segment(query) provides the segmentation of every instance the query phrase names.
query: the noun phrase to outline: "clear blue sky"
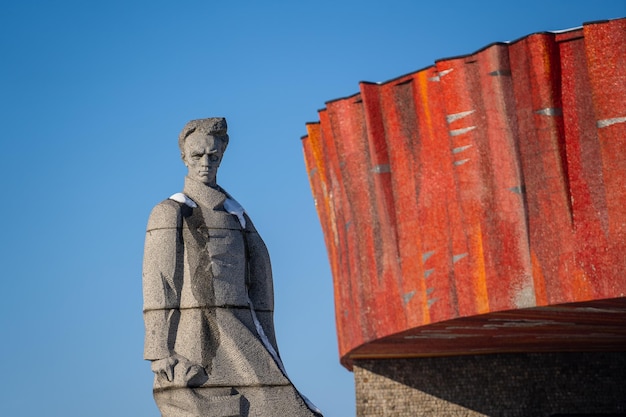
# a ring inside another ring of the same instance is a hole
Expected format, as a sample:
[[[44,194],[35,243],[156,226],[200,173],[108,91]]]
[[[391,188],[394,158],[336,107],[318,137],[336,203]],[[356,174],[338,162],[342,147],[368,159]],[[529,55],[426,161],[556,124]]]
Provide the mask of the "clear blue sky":
[[[355,416],[353,375],[339,365],[334,320],[332,283],[326,253],[303,162],[300,137],[306,133],[305,122],[317,120],[317,110],[330,100],[358,92],[358,81],[382,81],[432,65],[436,59],[470,53],[490,43],[517,39],[533,32],[571,28],[588,21],[626,16],[626,1],[523,1],[519,2],[399,1],[161,1],[49,1],[13,0],[0,5],[0,149],[2,302],[0,306],[0,353],[3,376],[0,380],[0,415],[10,417],[158,417],[151,395],[152,374],[142,358],[143,338],[141,272],[144,232],[151,206],[181,189],[185,170],[178,157],[177,134],[189,119],[211,116],[227,116],[231,141],[217,180],[245,206],[270,249],[274,268],[277,336],[282,356],[294,383],[330,417]]]

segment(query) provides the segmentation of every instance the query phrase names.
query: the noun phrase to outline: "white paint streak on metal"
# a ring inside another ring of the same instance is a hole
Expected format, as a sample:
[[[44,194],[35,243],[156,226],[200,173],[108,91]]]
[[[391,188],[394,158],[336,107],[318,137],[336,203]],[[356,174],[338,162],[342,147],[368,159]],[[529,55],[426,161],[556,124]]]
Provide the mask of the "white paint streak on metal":
[[[458,147],[453,149],[452,152],[454,154],[456,154],[464,151],[468,149],[474,145],[466,145],[464,146]]]
[[[596,124],[598,128],[605,128],[612,125],[626,122],[626,117],[616,117],[618,118],[614,118],[598,120]]]
[[[422,257],[422,261],[425,262],[434,254],[437,252],[435,251],[431,251],[423,253]]]
[[[535,310],[551,312],[566,312],[575,313],[579,312],[584,313],[599,313],[622,314],[626,314],[626,309],[606,309],[591,307],[558,307],[537,307],[532,309]]]
[[[454,137],[455,136],[459,136],[466,133],[476,129],[476,126],[471,126],[467,127],[458,129],[450,130],[450,135]]]
[[[453,69],[449,69],[438,73],[438,75],[429,78],[428,80],[434,82],[438,82],[440,81],[442,76],[444,76],[452,71],[453,71]]]
[[[455,263],[464,258],[468,255],[468,253],[465,253],[461,254],[453,255],[453,256],[452,260],[454,264]]]
[[[372,168],[371,171],[375,173],[387,173],[391,172],[390,169],[390,165],[388,164],[380,164],[382,165],[377,165]]]
[[[605,309],[590,307],[578,307],[574,309],[577,311],[591,313],[614,313],[621,314],[626,313],[626,309]]]
[[[476,111],[474,110],[468,110],[470,111],[466,111],[452,114],[446,116],[446,120],[449,124],[455,121],[466,117],[470,115]]]
[[[411,291],[410,292],[403,295],[403,300],[405,305],[412,299],[416,292],[415,290]]]
[[[509,69],[502,69],[494,71],[493,71],[488,74],[491,76],[511,76],[512,74],[511,70]]]
[[[467,159],[460,160],[458,161],[454,161],[454,165],[457,166],[463,165],[464,164],[470,160],[469,158]]]
[[[482,328],[525,328],[529,327],[552,326],[576,326],[576,323],[566,322],[561,322],[550,320],[540,320],[522,319],[518,320],[496,319],[490,319],[489,321],[493,322],[498,321],[502,323],[498,324],[484,324]]]
[[[497,330],[490,328],[486,329],[480,326],[449,326],[444,329],[449,330],[490,330],[488,331]]]
[[[539,110],[535,111],[536,114],[547,116],[562,116],[562,109],[560,108],[544,108]]]
[[[591,333],[587,334],[583,333],[569,333],[565,334],[540,335],[535,336],[538,339],[550,339],[559,338],[563,339],[580,338],[600,338],[609,339],[618,338],[622,339],[623,335],[618,334],[604,333]]]

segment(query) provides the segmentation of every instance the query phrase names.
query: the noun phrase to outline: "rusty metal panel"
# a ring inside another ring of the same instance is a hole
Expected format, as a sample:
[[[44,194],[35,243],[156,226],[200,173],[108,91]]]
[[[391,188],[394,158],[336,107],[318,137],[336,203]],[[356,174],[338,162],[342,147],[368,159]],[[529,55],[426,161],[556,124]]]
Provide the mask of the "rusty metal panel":
[[[479,352],[613,349],[626,347],[626,90],[626,19],[591,23],[567,32],[533,34],[512,43],[494,43],[471,55],[439,60],[431,67],[379,84],[362,82],[356,95],[332,101],[319,113],[320,123],[309,124],[303,143],[306,163],[328,250],[334,282],[339,345],[342,362],[349,367],[353,358],[458,354]]]

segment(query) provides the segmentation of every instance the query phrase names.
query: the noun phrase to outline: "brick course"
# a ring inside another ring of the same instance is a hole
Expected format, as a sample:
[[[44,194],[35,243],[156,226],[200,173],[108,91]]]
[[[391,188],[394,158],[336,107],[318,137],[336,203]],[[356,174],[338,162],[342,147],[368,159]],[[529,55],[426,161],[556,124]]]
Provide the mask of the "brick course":
[[[605,352],[577,353],[540,353],[508,354],[406,359],[356,360],[354,368],[357,403],[357,417],[393,416],[398,417],[436,416],[449,417],[472,417],[479,416],[516,417],[570,415],[582,416],[589,415],[626,415],[626,352]]]

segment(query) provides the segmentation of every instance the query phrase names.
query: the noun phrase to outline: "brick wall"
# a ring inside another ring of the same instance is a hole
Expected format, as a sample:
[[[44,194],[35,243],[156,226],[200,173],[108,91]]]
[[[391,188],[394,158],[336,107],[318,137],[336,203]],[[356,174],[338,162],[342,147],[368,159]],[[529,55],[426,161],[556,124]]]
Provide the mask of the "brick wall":
[[[489,416],[518,417],[567,415],[584,416],[597,415],[626,416],[626,352],[610,352],[582,353],[505,354],[428,358],[371,360],[356,360],[354,368],[357,402],[357,417],[379,417],[383,416],[406,417],[426,416],[459,417]]]

